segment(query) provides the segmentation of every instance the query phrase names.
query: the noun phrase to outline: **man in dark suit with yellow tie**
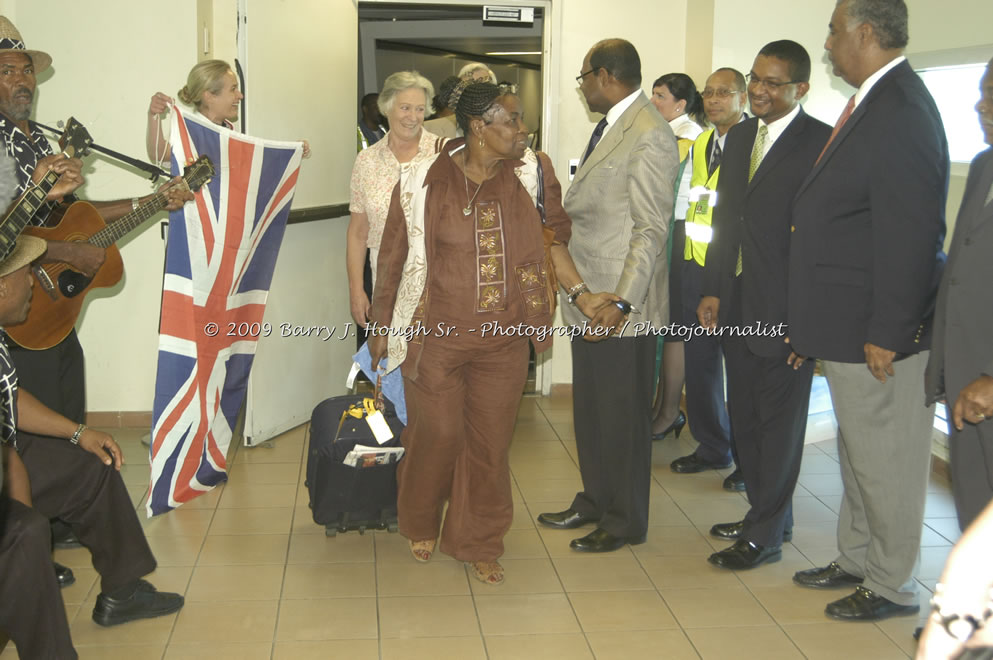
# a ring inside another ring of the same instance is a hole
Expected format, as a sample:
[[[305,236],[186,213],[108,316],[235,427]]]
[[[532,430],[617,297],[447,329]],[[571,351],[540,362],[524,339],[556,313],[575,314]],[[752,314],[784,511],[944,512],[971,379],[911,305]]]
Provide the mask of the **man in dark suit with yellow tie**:
[[[747,89],[753,117],[729,130],[717,190],[718,205],[714,209],[714,229],[705,271],[703,293],[698,309],[699,323],[706,328],[722,325],[728,387],[728,404],[741,472],[751,507],[743,520],[714,525],[710,535],[735,541],[734,545],[710,556],[710,564],[738,571],[781,559],[781,544],[792,537],[792,498],[800,467],[814,364],[791,354],[784,327],[787,320],[787,278],[793,198],[831,133],[831,127],[805,114],[798,101],[808,93],[811,64],[807,51],[795,41],[782,40],[765,45],[758,54],[748,75]],[[745,336],[739,331],[759,328],[763,333]]]
[[[934,407],[925,405],[922,386],[930,341],[931,319],[942,266],[949,164],[947,141],[936,104],[901,52],[908,42],[907,8],[903,0],[841,0],[832,15],[826,47],[835,73],[856,89],[827,146],[796,196],[789,273],[789,336],[796,353],[822,359],[838,424],[839,459],[844,490],[839,518],[837,559],[825,567],[799,572],[793,578],[798,585],[816,588],[856,587],[855,592],[826,606],[827,615],[841,620],[868,621],[918,612],[917,570],[929,468]]]

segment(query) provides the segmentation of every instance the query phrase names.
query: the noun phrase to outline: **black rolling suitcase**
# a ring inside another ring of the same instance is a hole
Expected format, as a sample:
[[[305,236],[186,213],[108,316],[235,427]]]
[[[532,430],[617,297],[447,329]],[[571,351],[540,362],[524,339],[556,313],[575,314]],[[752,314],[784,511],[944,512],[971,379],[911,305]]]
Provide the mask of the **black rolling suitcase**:
[[[391,403],[385,402],[382,411],[394,437],[383,445],[378,444],[365,418],[348,415],[349,408],[361,411],[365,400],[371,398],[360,395],[345,395],[327,399],[315,407],[311,420],[306,484],[309,490],[312,513],[315,522],[324,526],[327,536],[356,529],[361,533],[368,529],[385,529],[391,532],[397,531],[397,501],[396,462],[379,464],[372,460],[360,461],[353,467],[343,462],[356,445],[375,447],[400,447],[399,437],[403,427]]]

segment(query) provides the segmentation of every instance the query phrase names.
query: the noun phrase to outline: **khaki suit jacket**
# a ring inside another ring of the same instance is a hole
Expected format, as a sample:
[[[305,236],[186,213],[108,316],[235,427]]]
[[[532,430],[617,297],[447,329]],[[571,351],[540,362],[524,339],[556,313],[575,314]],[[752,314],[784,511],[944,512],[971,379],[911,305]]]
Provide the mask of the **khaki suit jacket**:
[[[591,290],[613,292],[636,308],[619,334],[626,337],[646,334],[649,324],[657,330],[669,322],[667,238],[672,219],[675,183],[680,164],[676,139],[669,125],[642,93],[610,128],[589,157],[580,167],[565,197],[564,206],[573,223],[569,249],[580,274]],[[579,325],[588,319],[576,308],[563,301],[563,316],[567,324]]]

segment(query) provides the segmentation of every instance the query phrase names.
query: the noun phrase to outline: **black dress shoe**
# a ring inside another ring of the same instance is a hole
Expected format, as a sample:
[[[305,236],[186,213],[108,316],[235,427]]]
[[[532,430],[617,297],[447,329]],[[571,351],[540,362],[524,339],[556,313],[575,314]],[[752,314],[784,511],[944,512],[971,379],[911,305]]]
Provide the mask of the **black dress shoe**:
[[[652,434],[652,440],[661,440],[671,432],[674,432],[675,437],[677,440],[686,423],[686,418],[684,413],[680,410],[678,415],[674,421],[667,428],[660,432]]]
[[[735,469],[729,476],[724,479],[722,486],[724,490],[735,492],[742,492],[746,490],[744,480],[740,469]]]
[[[72,569],[53,561],[56,579],[60,588],[64,588],[74,584],[76,580]]]
[[[713,469],[724,469],[732,465],[732,461],[712,463],[704,461],[699,458],[694,454],[678,458],[671,463],[670,467],[673,472],[680,473],[696,473]]]
[[[739,539],[743,531],[744,525],[744,521],[716,524],[710,529],[710,535],[719,538],[732,540],[731,539]],[[782,539],[784,543],[792,541],[792,530],[784,530]]]
[[[905,616],[919,613],[919,605],[900,605],[883,597],[864,587],[858,586],[853,594],[828,604],[825,611],[828,616],[837,619],[848,621],[876,621],[895,616]]]
[[[574,510],[570,508],[560,512],[552,513],[542,513],[537,517],[538,522],[548,527],[560,529],[573,529],[595,521],[584,517]]]
[[[184,606],[184,597],[175,593],[159,592],[145,580],[139,580],[136,590],[129,598],[123,599],[112,598],[103,593],[99,594],[92,615],[93,621],[102,626],[111,626],[139,619],[156,617],[176,612]]]
[[[831,562],[828,566],[800,571],[794,574],[793,582],[801,586],[813,588],[828,589],[858,585],[863,582],[863,578],[847,573],[835,562]]]
[[[646,539],[644,535],[639,537],[627,538],[615,536],[598,527],[587,536],[572,540],[569,546],[576,551],[598,553],[615,551],[627,544],[634,545],[644,543]]]
[[[915,641],[919,642],[921,636],[923,632],[923,627],[919,626],[917,627],[916,627],[913,633],[913,637]]]
[[[743,570],[755,568],[765,563],[771,563],[779,561],[782,557],[781,546],[770,547],[758,545],[739,538],[732,546],[713,554],[708,558],[708,562],[719,567],[734,570]]]

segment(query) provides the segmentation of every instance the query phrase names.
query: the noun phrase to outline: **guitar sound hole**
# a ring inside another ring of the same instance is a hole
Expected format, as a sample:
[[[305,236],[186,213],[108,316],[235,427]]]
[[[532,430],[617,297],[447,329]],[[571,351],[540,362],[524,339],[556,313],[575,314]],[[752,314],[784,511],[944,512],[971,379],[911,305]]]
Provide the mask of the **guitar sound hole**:
[[[80,273],[66,268],[58,277],[59,288],[62,295],[67,298],[71,298],[76,296],[83,292],[90,282],[91,279]]]

